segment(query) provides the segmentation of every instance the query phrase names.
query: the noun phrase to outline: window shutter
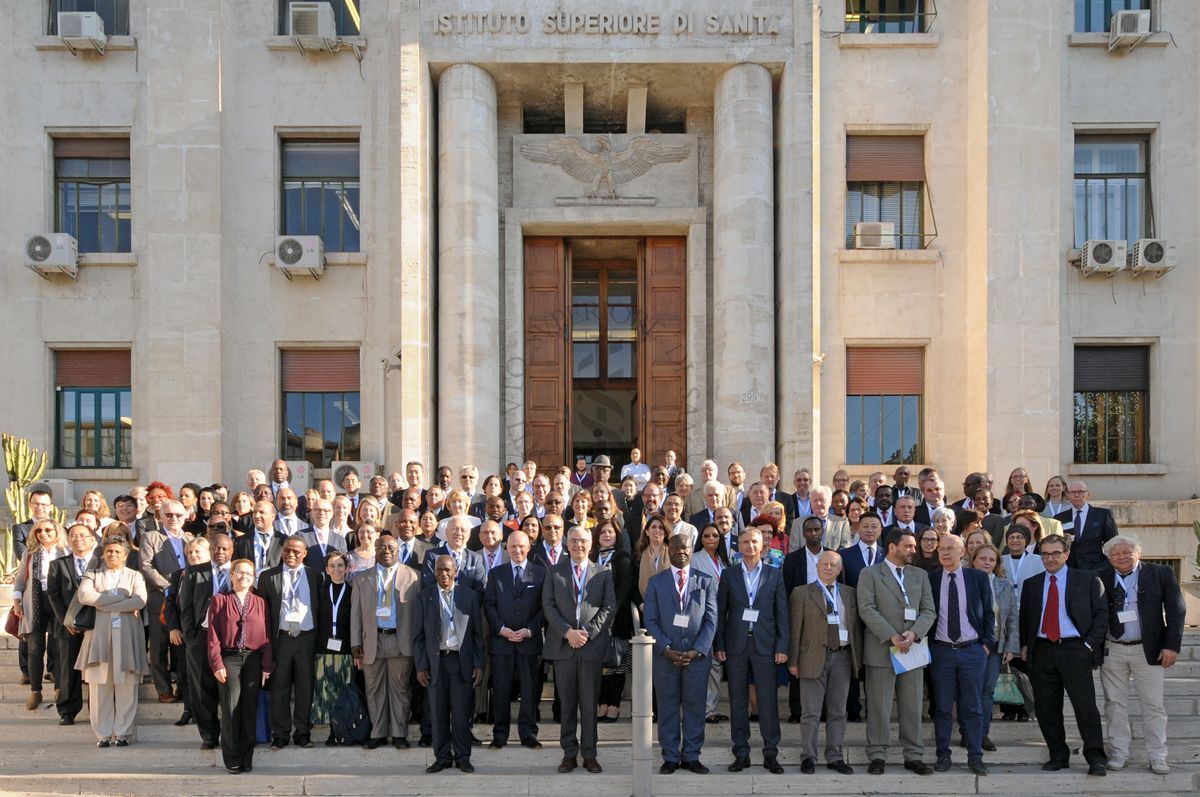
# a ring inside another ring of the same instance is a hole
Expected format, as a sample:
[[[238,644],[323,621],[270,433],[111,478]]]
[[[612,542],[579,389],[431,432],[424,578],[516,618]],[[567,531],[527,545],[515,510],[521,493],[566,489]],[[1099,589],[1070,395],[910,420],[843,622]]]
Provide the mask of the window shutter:
[[[570,454],[568,438],[567,409],[570,405],[568,371],[570,360],[564,319],[570,319],[568,291],[570,283],[564,239],[555,237],[525,237],[524,264],[525,426],[524,457],[546,465],[568,461]]]
[[[675,450],[681,462],[686,462],[686,355],[687,349],[686,310],[686,239],[671,237],[646,238],[640,301],[647,323],[639,339],[641,363],[639,371],[641,443],[648,462],[661,462],[667,450]]]
[[[924,349],[920,347],[849,347],[847,351],[847,395],[923,395],[924,375]]]
[[[924,154],[924,137],[919,135],[901,136],[875,135],[848,135],[846,152],[847,182],[876,182],[925,181]]]
[[[130,147],[128,138],[114,137],[104,138],[54,138],[54,157],[59,158],[83,158],[130,159]]]
[[[305,349],[301,350],[285,350],[281,352],[282,392],[356,392],[360,390],[360,375],[359,352],[355,349]]]
[[[55,351],[55,383],[57,387],[82,387],[86,388],[131,387],[131,370],[130,351],[126,349],[80,349]]]
[[[1149,391],[1149,377],[1148,348],[1144,346],[1080,346],[1075,348],[1074,375],[1074,392],[1131,391]]]

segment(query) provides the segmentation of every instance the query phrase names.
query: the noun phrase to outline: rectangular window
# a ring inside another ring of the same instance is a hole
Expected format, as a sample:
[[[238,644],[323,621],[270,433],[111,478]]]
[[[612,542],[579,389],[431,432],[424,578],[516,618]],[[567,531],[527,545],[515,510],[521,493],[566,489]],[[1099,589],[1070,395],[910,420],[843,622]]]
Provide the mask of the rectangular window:
[[[68,233],[77,239],[79,252],[131,252],[131,196],[129,140],[124,138],[56,138],[54,142],[55,194],[56,231]]]
[[[1075,142],[1074,191],[1075,221],[1075,247],[1082,247],[1087,240],[1127,240],[1131,247],[1138,238],[1153,237],[1153,221],[1149,190],[1148,139],[1142,136],[1114,136],[1078,135]]]
[[[1150,0],[1074,0],[1075,12],[1075,32],[1109,32],[1112,18],[1116,12],[1126,10],[1150,10]]]
[[[895,232],[895,248],[918,249],[925,247],[924,222],[925,177],[923,136],[888,136],[848,135],[846,141],[847,186],[846,205],[846,248],[855,248],[854,227],[861,222],[892,222]]]
[[[341,350],[313,349],[309,350],[285,350],[281,352],[282,418],[282,458],[292,460],[306,460],[319,469],[330,467],[333,460],[361,460],[360,388],[359,351],[354,349]]]
[[[328,0],[333,10],[337,36],[362,36],[360,10],[363,0]],[[279,0],[279,34],[288,35],[289,6],[298,0]],[[313,0],[302,0],[307,3]]]
[[[57,16],[59,12],[93,12],[98,14],[103,22],[106,36],[122,36],[129,35],[129,0],[50,0],[47,31],[51,35],[57,35]]]
[[[86,350],[60,350],[55,353],[56,439],[55,468],[130,468],[132,427],[130,350]]]
[[[846,0],[845,31],[856,33],[919,33],[926,31],[926,5],[932,5],[932,0]]]
[[[849,347],[847,351],[846,464],[894,464],[923,462],[923,417],[924,349],[920,347]]]
[[[326,251],[341,252],[357,252],[360,248],[360,220],[359,141],[339,140],[318,141],[308,140],[287,140],[282,145],[282,209],[281,232],[285,235],[320,235]]]
[[[1149,461],[1148,433],[1149,351],[1147,346],[1076,346],[1074,352],[1074,462],[1081,464],[1144,463]]]

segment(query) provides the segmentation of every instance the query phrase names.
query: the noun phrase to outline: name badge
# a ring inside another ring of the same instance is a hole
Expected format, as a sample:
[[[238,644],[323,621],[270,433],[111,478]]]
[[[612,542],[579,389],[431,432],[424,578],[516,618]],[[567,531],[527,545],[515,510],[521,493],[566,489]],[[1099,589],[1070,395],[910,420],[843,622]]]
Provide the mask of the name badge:
[[[342,640],[334,638],[329,638],[327,641],[327,649],[336,652],[341,652],[343,643]]]
[[[842,627],[839,631],[839,639],[840,643],[844,645],[848,643],[848,630]]]
[[[389,618],[391,615],[391,611],[389,607],[378,607],[375,614],[379,618]]]
[[[111,627],[118,630],[121,626],[121,618],[118,614],[111,617]]]
[[[1063,531],[1069,531],[1073,530],[1073,522],[1062,523],[1061,527]]]
[[[303,621],[304,616],[304,612],[299,610],[294,610],[292,611],[286,611],[284,620],[288,623],[299,623]]]
[[[1123,611],[1118,611],[1117,616],[1118,621],[1122,623],[1138,622],[1138,615],[1136,610],[1121,610]]]
[[[743,621],[751,623],[757,622],[759,614],[759,610],[751,609],[744,609],[742,617]]]
[[[689,616],[682,614],[675,614],[673,622],[674,627],[683,628],[687,628],[689,625]]]
[[[916,609],[909,607],[904,609],[904,621],[917,621],[918,613]]]
[[[838,615],[834,614],[827,614],[827,623],[830,625],[839,625],[839,620]]]

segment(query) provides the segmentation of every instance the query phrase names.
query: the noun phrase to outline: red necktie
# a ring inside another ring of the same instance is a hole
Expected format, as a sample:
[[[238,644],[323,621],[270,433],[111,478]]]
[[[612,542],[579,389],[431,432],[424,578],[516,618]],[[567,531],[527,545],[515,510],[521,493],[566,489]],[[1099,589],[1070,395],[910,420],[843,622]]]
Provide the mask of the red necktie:
[[[684,592],[685,584],[684,573],[681,569],[678,573],[678,586],[677,588],[680,593]]]
[[[581,601],[582,597],[582,570],[581,565],[577,564],[574,566],[577,597],[577,601]]]
[[[549,551],[549,555],[552,565],[555,565],[557,561],[557,548],[551,548]],[[576,569],[578,570],[578,566]]]
[[[678,585],[677,589],[679,598],[680,610],[682,613],[684,610],[686,605],[685,590],[685,580],[684,571],[680,570],[678,573]]]
[[[1056,576],[1051,574],[1049,588],[1048,588],[1042,625],[1042,631],[1050,642],[1056,642],[1060,640],[1059,612],[1059,596]]]

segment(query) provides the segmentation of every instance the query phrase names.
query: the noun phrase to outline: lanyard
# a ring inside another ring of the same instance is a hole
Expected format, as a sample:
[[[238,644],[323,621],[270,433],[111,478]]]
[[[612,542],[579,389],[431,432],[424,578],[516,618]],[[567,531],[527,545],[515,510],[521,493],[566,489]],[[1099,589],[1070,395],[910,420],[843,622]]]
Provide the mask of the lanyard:
[[[607,566],[615,552],[611,550],[607,552],[599,554],[598,563],[603,566]]]
[[[337,629],[338,615],[340,604],[344,599],[347,591],[344,582],[341,586],[338,596],[334,599],[334,584],[329,584],[329,593],[332,606],[332,622],[331,637],[337,638],[338,634]]]
[[[447,640],[453,639],[455,633],[453,595],[452,591],[440,591],[440,600],[444,614],[446,618],[447,636]]]
[[[751,571],[746,570],[743,561],[743,573],[750,606],[754,605],[761,578],[763,566],[761,560],[754,570],[752,575]]]
[[[1125,595],[1123,606],[1127,607],[1130,602],[1130,595],[1134,596],[1134,603],[1136,604],[1136,585],[1137,568],[1135,567],[1126,578],[1114,570],[1114,577],[1119,580],[1124,591]]]
[[[895,566],[889,563],[889,569],[891,569],[898,583],[906,604],[906,606],[911,608],[911,602],[903,582],[902,573],[902,569]]]
[[[297,571],[286,570],[287,579],[290,583],[290,589],[285,586],[284,595],[284,602],[290,609],[295,610],[298,606],[299,579],[301,574]]]
[[[839,598],[840,590],[835,581],[832,585],[828,586],[823,585],[828,598],[831,602],[832,606],[829,613],[840,621]]]
[[[680,612],[682,613],[685,611],[687,600],[687,575],[684,570],[680,570],[679,575],[676,579],[676,590],[678,595]],[[679,577],[682,577],[682,585],[679,584]]]

